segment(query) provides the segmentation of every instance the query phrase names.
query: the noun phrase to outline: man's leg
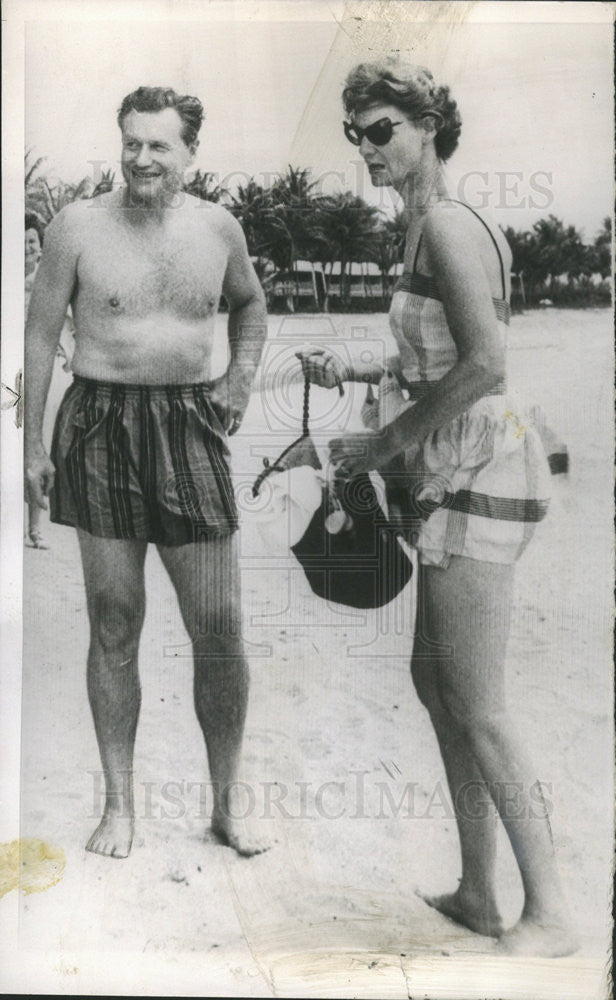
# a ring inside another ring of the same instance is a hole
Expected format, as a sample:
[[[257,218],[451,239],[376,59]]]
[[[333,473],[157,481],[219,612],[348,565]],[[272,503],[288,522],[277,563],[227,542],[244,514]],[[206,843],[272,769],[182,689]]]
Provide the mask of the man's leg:
[[[103,818],[87,844],[87,850],[118,858],[128,856],[133,839],[134,819],[132,776],[134,743],[141,697],[137,661],[138,646],[145,610],[144,579],[143,568],[147,542],[98,538],[78,529],[84,574],[91,633],[87,675],[88,692],[105,779],[106,799]]]
[[[244,804],[238,800],[238,781],[242,740],[247,706],[249,678],[241,634],[241,602],[239,569],[237,557],[237,536],[229,535],[175,547],[158,546],[159,552],[176,591],[184,623],[193,645],[194,663],[194,694],[196,713],[205,738],[214,797],[212,828],[219,837],[242,854],[249,855],[268,849],[265,842],[249,834],[243,816]]]

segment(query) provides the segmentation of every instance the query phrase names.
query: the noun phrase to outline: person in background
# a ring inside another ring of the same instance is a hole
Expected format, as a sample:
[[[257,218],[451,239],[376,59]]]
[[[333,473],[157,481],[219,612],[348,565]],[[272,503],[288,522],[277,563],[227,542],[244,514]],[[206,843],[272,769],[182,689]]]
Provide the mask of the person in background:
[[[25,271],[25,315],[27,316],[32,289],[42,250],[42,230],[35,216],[26,215],[25,222],[25,238],[24,249]],[[28,502],[28,518],[27,539],[32,548],[47,549],[41,529],[42,508],[36,503]]]
[[[37,217],[28,212],[25,217],[25,243],[24,247],[25,271],[25,316],[27,317],[32,290],[42,251],[44,232]],[[66,373],[71,372],[71,361],[74,350],[74,326],[69,307],[65,318],[56,352],[56,358]],[[28,520],[27,541],[32,548],[49,549],[41,529],[42,509],[39,505],[28,502]]]

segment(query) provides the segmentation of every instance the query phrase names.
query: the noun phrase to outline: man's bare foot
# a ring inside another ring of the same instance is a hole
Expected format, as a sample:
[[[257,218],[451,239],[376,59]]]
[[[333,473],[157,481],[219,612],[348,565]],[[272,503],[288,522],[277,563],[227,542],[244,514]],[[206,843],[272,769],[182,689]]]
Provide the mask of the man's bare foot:
[[[579,942],[572,928],[563,922],[546,923],[532,920],[522,917],[516,925],[501,935],[495,947],[496,952],[505,955],[517,955],[541,957],[562,957],[572,954],[578,950]]]
[[[134,819],[117,813],[110,812],[104,814],[100,823],[90,838],[86,846],[87,851],[119,859],[128,857],[131,849],[134,832]]]
[[[476,933],[486,936],[497,937],[503,933],[503,924],[495,900],[467,892],[460,887],[455,893],[436,896],[431,896],[416,890],[416,894],[428,905],[437,910],[453,921],[468,928]]]
[[[252,856],[269,850],[271,845],[266,838],[256,836],[249,831],[244,820],[236,819],[221,812],[216,812],[212,814],[211,830],[215,837],[223,844],[233,848],[242,856]]]

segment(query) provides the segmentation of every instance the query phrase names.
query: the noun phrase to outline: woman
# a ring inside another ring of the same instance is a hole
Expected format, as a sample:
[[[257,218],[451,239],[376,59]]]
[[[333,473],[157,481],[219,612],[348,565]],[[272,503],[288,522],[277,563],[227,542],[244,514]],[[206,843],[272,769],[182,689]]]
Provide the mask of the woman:
[[[34,280],[42,252],[42,235],[37,220],[32,216],[26,215],[25,220],[24,251],[25,279],[24,289],[25,299],[25,314],[27,314]],[[49,548],[44,540],[40,525],[42,510],[36,503],[28,503],[28,537],[30,545],[35,548],[44,549]]]
[[[408,220],[404,271],[393,296],[389,322],[400,352],[383,366],[358,364],[350,370],[332,353],[308,350],[302,354],[303,371],[317,384],[332,388],[340,379],[377,383],[393,374],[411,404],[380,432],[348,434],[329,443],[332,461],[343,478],[405,460],[409,480],[430,499],[417,507],[424,517],[413,539],[419,554],[417,622],[411,668],[415,687],[434,724],[455,808],[461,848],[462,874],[458,888],[448,896],[423,897],[428,904],[478,933],[499,937],[497,948],[503,952],[549,956],[569,955],[577,947],[556,868],[547,813],[536,808],[541,787],[505,705],[505,653],[510,621],[514,565],[548,506],[549,465],[538,434],[507,390],[505,358],[511,254],[503,236],[466,206],[448,199],[441,167],[457,147],[462,120],[447,87],[436,86],[429,71],[390,60],[357,66],[348,76],[343,96],[346,135],[363,156],[374,186],[392,185],[403,199]],[[526,898],[517,925],[504,932],[495,897],[496,813],[504,824],[520,870]]]

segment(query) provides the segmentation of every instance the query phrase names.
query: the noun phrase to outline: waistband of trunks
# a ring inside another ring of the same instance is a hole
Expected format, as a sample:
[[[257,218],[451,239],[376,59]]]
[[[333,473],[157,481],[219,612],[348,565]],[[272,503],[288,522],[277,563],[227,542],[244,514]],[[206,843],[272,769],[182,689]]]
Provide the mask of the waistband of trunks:
[[[213,381],[193,383],[182,383],[160,384],[145,383],[141,384],[109,381],[101,381],[73,374],[74,385],[88,391],[94,391],[98,394],[111,394],[115,392],[125,396],[130,395],[165,396],[174,395],[179,396],[186,392],[202,391],[209,392],[213,386]]]
[[[427,381],[406,383],[409,399],[415,401],[422,398],[430,393],[440,382],[436,380],[431,382]],[[502,380],[485,393],[484,396],[493,396],[506,394],[507,390],[506,382]]]

